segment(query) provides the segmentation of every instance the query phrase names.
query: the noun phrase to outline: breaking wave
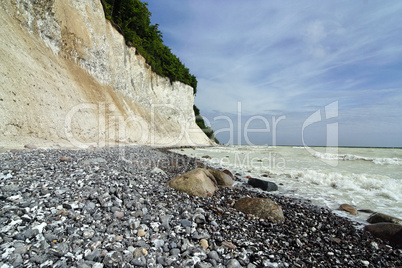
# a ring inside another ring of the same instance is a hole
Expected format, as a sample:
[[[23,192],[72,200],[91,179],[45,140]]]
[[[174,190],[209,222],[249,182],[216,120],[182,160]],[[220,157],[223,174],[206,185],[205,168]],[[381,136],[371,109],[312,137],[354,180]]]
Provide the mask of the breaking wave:
[[[314,157],[327,160],[331,160],[352,161],[369,161],[379,165],[398,165],[402,166],[402,159],[400,158],[372,158],[349,154],[339,154],[321,153],[317,152],[313,154]]]

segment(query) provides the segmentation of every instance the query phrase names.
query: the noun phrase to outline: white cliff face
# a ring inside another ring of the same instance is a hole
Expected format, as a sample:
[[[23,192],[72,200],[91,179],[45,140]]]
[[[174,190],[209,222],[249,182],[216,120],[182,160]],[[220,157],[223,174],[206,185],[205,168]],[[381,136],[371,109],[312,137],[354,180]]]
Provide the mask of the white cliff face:
[[[61,138],[77,146],[93,143],[104,145],[110,142],[121,142],[160,145],[209,145],[210,141],[196,125],[193,110],[194,96],[192,87],[179,82],[170,83],[169,79],[154,74],[143,58],[135,53],[135,48],[126,46],[123,38],[105,18],[100,0],[3,0],[0,4],[1,35],[0,56],[1,63],[0,92],[4,97],[0,104],[4,114],[0,116],[0,135],[10,138],[21,136],[30,136],[45,139],[54,139]]]

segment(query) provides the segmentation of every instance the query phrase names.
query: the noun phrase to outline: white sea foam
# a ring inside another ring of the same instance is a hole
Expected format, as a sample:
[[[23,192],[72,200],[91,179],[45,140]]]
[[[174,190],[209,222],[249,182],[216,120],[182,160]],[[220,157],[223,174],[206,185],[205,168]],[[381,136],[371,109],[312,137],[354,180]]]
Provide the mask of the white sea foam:
[[[402,165],[402,158],[395,158],[397,157],[391,158],[377,158],[365,157],[356,155],[348,154],[337,154],[323,153],[317,152],[313,154],[314,157],[327,160],[333,160],[354,161],[359,161],[357,160],[366,161],[370,161],[374,163],[374,164],[383,165]]]
[[[310,199],[318,205],[326,206],[332,209],[338,208],[340,204],[345,203],[355,206],[359,209],[369,209],[402,218],[402,149],[352,148],[339,148],[339,154],[321,153],[325,148],[314,148],[318,152],[312,155],[303,147],[279,147],[275,148],[266,146],[229,146],[216,148],[205,148],[192,150],[188,149],[184,153],[199,157],[210,155],[210,159],[202,158],[212,165],[224,167],[232,171],[240,173],[244,177],[248,175],[262,179],[272,181],[280,185],[278,194],[287,195]],[[337,160],[339,164],[335,167],[329,165],[319,159]],[[365,220],[365,216],[361,215],[361,221]]]

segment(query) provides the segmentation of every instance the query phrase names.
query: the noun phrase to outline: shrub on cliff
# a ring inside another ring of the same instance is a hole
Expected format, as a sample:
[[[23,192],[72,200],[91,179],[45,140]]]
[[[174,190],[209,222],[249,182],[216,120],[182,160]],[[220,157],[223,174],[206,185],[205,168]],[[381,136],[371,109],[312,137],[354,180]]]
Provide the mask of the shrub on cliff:
[[[194,105],[193,104],[193,108],[195,115],[196,119],[196,123],[203,131],[208,137],[209,138],[218,144],[220,144],[217,138],[215,137],[214,132],[210,127],[206,126],[203,118],[200,114],[200,110]]]

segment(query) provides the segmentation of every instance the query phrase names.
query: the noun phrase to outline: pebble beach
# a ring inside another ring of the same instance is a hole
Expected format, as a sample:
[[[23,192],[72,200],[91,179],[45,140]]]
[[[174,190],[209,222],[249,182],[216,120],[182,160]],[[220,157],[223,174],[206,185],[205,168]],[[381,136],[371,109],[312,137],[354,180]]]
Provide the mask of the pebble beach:
[[[168,181],[203,164],[200,160],[177,154],[165,149],[160,149],[143,146],[126,146],[128,147],[94,148],[84,150],[48,149],[11,150],[0,155],[0,267],[231,267],[402,267],[402,251],[362,230],[361,226],[351,220],[335,215],[332,211],[312,205],[309,201],[257,191],[240,181],[233,187],[220,188],[212,197],[195,197],[173,190],[166,185]],[[268,197],[281,206],[285,218],[284,222],[274,222],[248,215],[234,209],[234,203],[241,197]]]

